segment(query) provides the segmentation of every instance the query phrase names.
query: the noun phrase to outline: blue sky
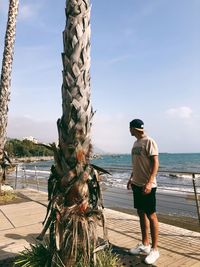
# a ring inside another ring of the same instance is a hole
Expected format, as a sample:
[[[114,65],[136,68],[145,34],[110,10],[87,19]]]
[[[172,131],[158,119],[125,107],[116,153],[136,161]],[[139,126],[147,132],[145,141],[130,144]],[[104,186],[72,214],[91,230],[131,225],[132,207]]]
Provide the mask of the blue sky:
[[[199,103],[200,95],[200,31],[200,0],[194,0],[92,0],[91,21],[91,82],[92,104],[96,113],[93,120],[92,135],[93,144],[107,152],[120,153],[129,153],[134,139],[129,134],[129,121],[135,118],[141,118],[144,122],[147,133],[157,141],[160,152],[200,152],[200,107]],[[11,86],[11,99],[9,106],[8,136],[19,138],[32,135],[41,141],[49,142],[56,141],[57,137],[56,120],[62,116],[61,99],[62,69],[61,54],[63,50],[62,33],[65,26],[65,1],[41,0],[21,0],[19,10]],[[0,0],[0,56],[2,57],[7,16],[8,1]]]

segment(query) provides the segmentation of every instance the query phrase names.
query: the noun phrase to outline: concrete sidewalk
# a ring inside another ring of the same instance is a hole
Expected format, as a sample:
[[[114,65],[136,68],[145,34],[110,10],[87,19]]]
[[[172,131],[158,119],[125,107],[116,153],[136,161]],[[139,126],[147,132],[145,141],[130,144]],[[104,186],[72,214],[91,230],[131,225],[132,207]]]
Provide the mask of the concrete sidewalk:
[[[7,266],[2,262],[6,259],[15,257],[18,252],[22,251],[25,247],[29,247],[29,243],[34,243],[36,236],[42,231],[42,222],[46,214],[47,194],[42,192],[38,192],[30,189],[24,189],[19,192],[25,197],[25,202],[0,206],[0,262],[2,267]],[[176,267],[180,266],[195,267],[200,267],[200,233],[194,232],[180,228],[161,223],[160,224],[159,247],[161,256],[160,257],[154,266],[164,266]],[[139,222],[137,217],[132,215],[107,209],[105,209],[105,213],[107,220],[107,225],[110,242],[114,245],[114,249],[120,256],[124,266],[147,266],[143,261],[145,256],[133,256],[128,253],[128,249],[136,245],[140,240],[140,235]],[[99,234],[101,237],[101,229],[99,229]]]

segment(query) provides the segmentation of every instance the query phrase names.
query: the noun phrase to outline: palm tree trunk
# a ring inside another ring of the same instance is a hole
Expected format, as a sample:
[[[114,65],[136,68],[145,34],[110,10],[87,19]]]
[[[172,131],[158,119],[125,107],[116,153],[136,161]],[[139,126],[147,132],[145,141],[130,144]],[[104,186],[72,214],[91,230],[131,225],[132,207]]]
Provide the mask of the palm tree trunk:
[[[104,224],[104,218],[100,201],[101,196],[97,173],[89,161],[92,146],[90,134],[91,126],[91,121],[93,114],[90,98],[90,0],[68,0],[66,3],[66,26],[63,34],[64,52],[62,53],[63,69],[62,100],[62,107],[63,113],[61,118],[57,122],[59,137],[59,145],[52,144],[52,148],[54,152],[55,163],[52,167],[48,185],[49,198],[49,202],[45,224],[44,228],[38,239],[42,239],[47,229],[50,228],[50,247],[52,255],[49,266],[57,266],[61,260],[64,266],[72,267],[82,254],[84,266],[90,261],[91,248],[95,249],[97,244],[96,227],[96,223],[100,220]]]
[[[62,117],[58,122],[59,142],[59,146],[62,154],[62,158],[65,159],[65,163],[62,167],[63,171],[74,169],[78,163],[82,165],[86,163],[88,154],[90,147],[90,137],[91,119],[93,115],[90,99],[90,9],[88,0],[77,1],[75,0],[68,0],[66,8],[66,14],[67,18],[66,27],[63,33],[64,51],[62,55],[63,63],[63,73],[62,96],[62,103],[63,113]]]
[[[2,65],[0,85],[0,163],[1,167],[0,176],[0,186],[2,182],[2,179],[5,179],[4,175],[5,175],[4,161],[5,157],[4,153],[4,149],[6,141],[6,133],[8,117],[8,105],[10,93],[11,78],[12,64],[13,60],[14,48],[16,29],[16,19],[18,12],[19,0],[10,0],[9,3],[8,18],[5,39],[5,43],[3,56]]]

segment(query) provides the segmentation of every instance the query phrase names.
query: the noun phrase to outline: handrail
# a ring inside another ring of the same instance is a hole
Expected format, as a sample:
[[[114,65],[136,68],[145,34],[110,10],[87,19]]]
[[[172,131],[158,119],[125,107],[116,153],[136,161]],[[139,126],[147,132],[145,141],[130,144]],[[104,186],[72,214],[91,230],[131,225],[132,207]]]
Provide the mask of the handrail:
[[[171,183],[167,182],[162,184],[160,187],[158,181],[158,197],[161,200],[158,203],[161,211],[164,209],[169,211],[172,215],[174,212],[179,211],[185,214],[185,211],[190,211],[195,213],[198,220],[200,226],[200,183],[196,183],[197,179],[200,179],[200,172],[195,172],[172,170],[163,170],[159,169],[158,174],[166,173],[170,175],[171,174],[177,174],[190,175],[187,177],[189,182],[188,184],[175,183],[176,188],[170,188]],[[47,182],[50,172],[46,173],[38,167],[32,165],[32,168],[30,172],[26,167],[21,168],[21,174],[17,165],[15,176],[16,177],[12,176],[14,188],[21,186],[25,187],[30,186],[40,191],[47,191]],[[127,204],[127,190],[116,187],[112,185],[107,187],[103,193],[106,201],[110,204],[110,201],[115,198],[118,198],[118,205],[123,205]],[[112,176],[108,175],[103,175],[103,179],[102,182],[106,183],[108,178],[112,183],[112,178],[115,182],[118,178],[122,178],[114,171],[121,172],[128,172],[131,170],[131,166],[102,166],[101,167],[108,170],[112,173]],[[180,201],[184,203],[184,208],[181,208]],[[130,204],[129,208],[132,208],[132,200],[130,199]],[[116,189],[121,190],[118,195],[116,193]],[[173,182],[173,176],[169,181]],[[182,190],[177,189],[181,185]],[[132,195],[130,193],[129,196],[131,199]],[[129,178],[127,173],[127,181]],[[32,177],[30,180],[30,175]],[[121,207],[125,208],[124,206]]]
[[[179,174],[187,174],[192,176],[194,174],[196,175],[200,175],[200,172],[185,171],[179,170],[181,171],[177,170],[173,170],[173,169],[168,170],[164,169],[166,170],[159,169],[158,172],[159,173],[167,173],[172,174],[170,173],[174,174],[172,173]],[[131,166],[117,165],[115,168],[115,165],[109,166],[110,165],[106,166],[102,166],[104,165],[100,166],[105,169],[114,170],[122,170],[120,171],[130,170],[132,169]]]
[[[197,191],[196,186],[195,178],[195,174],[194,173],[192,178],[194,179],[192,179],[194,191],[196,204],[197,211],[199,222],[199,226],[200,224],[200,209],[199,204]]]

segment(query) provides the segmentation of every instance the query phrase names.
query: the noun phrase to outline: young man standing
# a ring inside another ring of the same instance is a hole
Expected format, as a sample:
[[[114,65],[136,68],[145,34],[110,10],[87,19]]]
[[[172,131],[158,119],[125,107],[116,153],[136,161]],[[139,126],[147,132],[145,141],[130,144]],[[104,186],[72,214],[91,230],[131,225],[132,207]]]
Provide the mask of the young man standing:
[[[157,248],[158,238],[158,221],[156,213],[156,190],[157,186],[156,177],[159,165],[158,154],[158,150],[156,142],[151,138],[147,136],[144,132],[144,123],[139,119],[135,119],[130,122],[130,132],[132,136],[136,137],[137,140],[135,142],[132,149],[132,165],[133,167],[131,176],[127,184],[127,190],[132,188],[133,192],[134,202],[134,208],[136,208],[139,216],[142,238],[142,244],[137,245],[137,247],[130,249],[130,253],[135,254],[146,253],[145,263],[149,264],[153,264],[159,257],[159,252]],[[151,238],[152,240],[152,245],[150,245],[148,231],[149,233],[149,225],[150,227]]]

